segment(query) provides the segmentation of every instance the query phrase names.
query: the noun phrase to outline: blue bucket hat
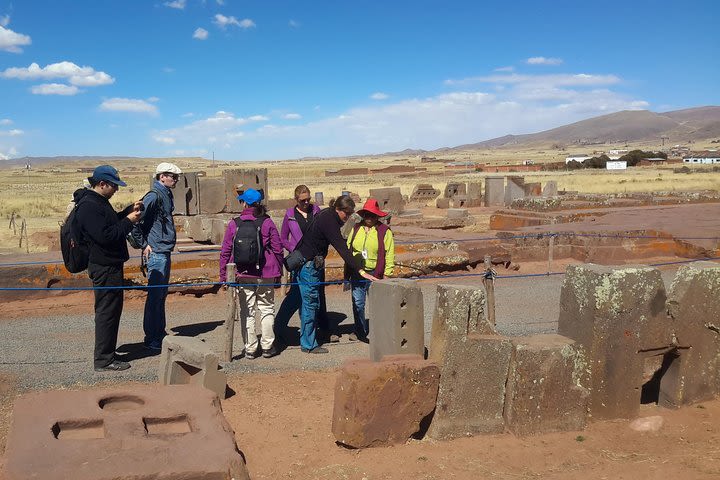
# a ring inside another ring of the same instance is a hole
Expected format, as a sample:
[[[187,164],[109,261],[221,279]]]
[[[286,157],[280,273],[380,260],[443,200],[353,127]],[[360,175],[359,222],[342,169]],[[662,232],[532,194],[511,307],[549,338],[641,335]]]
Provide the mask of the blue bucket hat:
[[[102,165],[95,168],[93,172],[92,179],[96,181],[103,181],[107,182],[112,183],[119,186],[125,187],[127,184],[120,179],[117,169],[109,165]]]
[[[237,196],[238,201],[244,201],[248,205],[252,205],[258,203],[262,198],[262,194],[258,191],[254,189],[250,188],[246,190],[241,194]]]

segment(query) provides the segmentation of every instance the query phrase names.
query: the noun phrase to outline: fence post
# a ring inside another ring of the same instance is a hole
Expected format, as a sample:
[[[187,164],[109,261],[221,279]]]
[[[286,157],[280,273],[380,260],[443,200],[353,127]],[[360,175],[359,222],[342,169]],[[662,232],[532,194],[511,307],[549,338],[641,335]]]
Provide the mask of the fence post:
[[[496,326],[495,303],[495,299],[494,284],[495,272],[492,268],[491,257],[490,255],[485,255],[484,260],[484,264],[486,269],[483,281],[487,295],[487,313],[488,321],[492,326]]]
[[[549,243],[548,256],[547,273],[549,276],[552,271],[552,265],[554,253],[554,242],[556,234],[553,232],[550,236]]]
[[[13,236],[15,236],[17,235],[16,226],[15,216],[15,212],[12,212],[10,220],[9,228],[13,230]]]
[[[235,325],[237,307],[236,300],[236,288],[233,286],[229,286],[227,290],[227,302],[228,300],[227,316],[225,322],[225,346],[223,354],[223,360],[226,362],[231,362],[233,357],[234,323]],[[226,281],[229,282],[235,283],[236,266],[233,262],[226,265]]]

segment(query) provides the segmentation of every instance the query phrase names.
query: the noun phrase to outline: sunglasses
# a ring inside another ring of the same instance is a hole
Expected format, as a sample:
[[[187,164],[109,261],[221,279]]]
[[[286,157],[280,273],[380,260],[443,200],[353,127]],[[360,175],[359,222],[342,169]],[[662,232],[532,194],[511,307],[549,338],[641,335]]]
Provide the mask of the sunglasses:
[[[166,173],[163,175],[165,175],[172,178],[175,182],[176,181],[179,179],[179,175],[178,174],[174,174]]]

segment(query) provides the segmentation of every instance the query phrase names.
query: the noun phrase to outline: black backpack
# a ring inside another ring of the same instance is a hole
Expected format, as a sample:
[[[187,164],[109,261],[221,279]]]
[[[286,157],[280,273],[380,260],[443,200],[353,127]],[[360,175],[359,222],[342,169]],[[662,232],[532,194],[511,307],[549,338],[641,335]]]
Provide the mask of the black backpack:
[[[65,267],[71,273],[78,273],[87,269],[89,260],[89,244],[83,236],[77,221],[77,214],[78,208],[82,200],[76,203],[60,229],[60,245]]]
[[[232,256],[238,272],[256,269],[259,270],[264,263],[264,247],[261,236],[261,226],[268,217],[265,215],[255,220],[242,220],[239,216],[234,219],[237,228],[233,240]]]

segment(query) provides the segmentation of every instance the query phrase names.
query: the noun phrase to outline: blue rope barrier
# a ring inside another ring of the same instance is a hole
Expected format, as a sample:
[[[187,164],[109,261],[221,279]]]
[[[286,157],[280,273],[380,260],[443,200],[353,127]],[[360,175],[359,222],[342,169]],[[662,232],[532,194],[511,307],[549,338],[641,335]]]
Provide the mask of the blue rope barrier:
[[[244,287],[258,287],[259,283],[217,282],[200,282],[196,283],[163,284],[159,285],[142,285],[95,287],[0,287],[0,291],[82,291],[123,289],[128,290],[141,290],[153,288],[194,287],[217,286]],[[442,275],[413,276],[408,278],[416,280],[444,279],[474,277],[486,277],[488,272],[469,273]],[[493,275],[497,279],[507,279],[530,278],[564,275],[566,272],[547,272],[542,273],[507,275]],[[706,257],[706,258],[648,264],[647,267],[654,267],[694,263],[696,262],[720,260],[720,257]],[[339,285],[348,282],[344,280],[302,283],[306,285]],[[300,282],[274,282],[272,283],[263,283],[262,286],[281,287],[285,286],[300,285]],[[361,280],[368,283],[368,280]]]

